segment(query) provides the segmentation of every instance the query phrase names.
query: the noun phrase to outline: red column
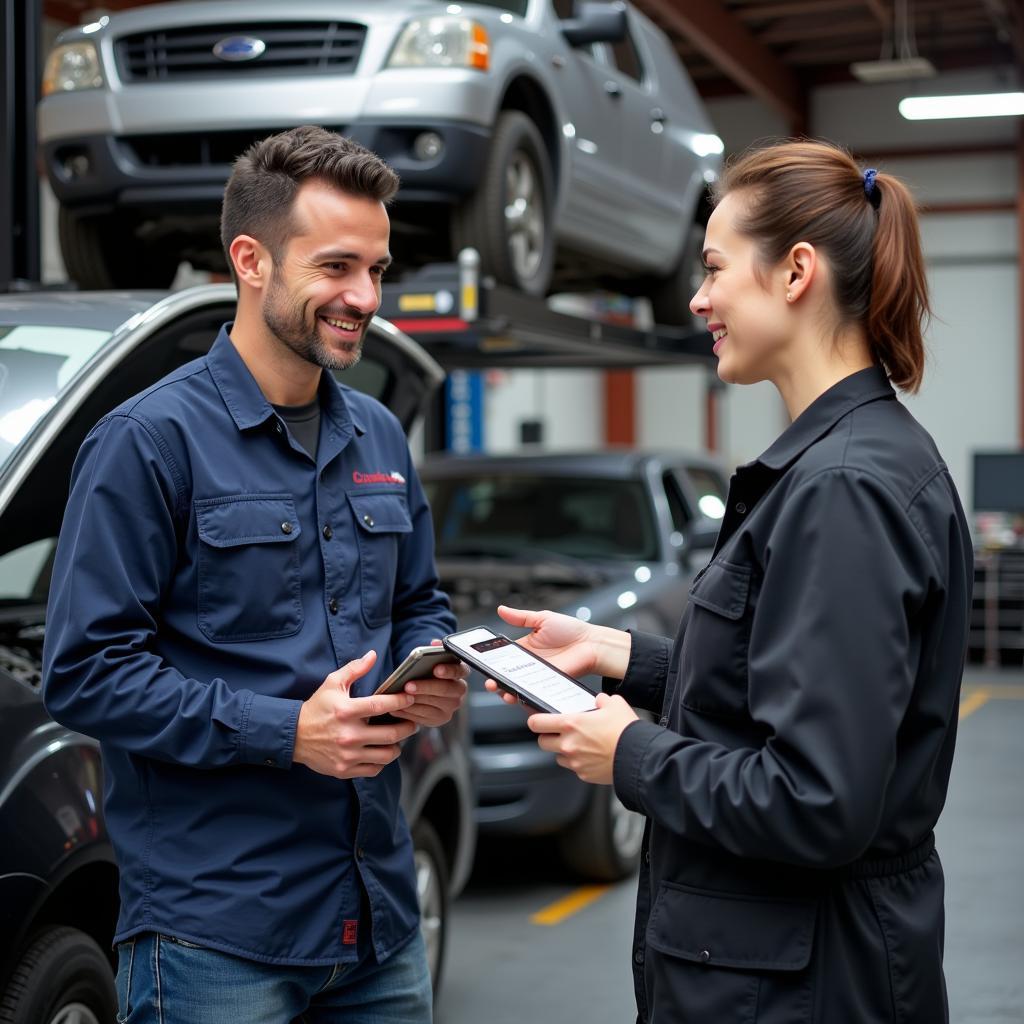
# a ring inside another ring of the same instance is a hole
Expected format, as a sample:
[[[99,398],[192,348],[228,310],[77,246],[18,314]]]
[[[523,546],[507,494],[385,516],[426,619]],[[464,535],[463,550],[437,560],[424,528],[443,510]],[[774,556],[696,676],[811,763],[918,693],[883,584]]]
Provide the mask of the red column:
[[[635,377],[633,370],[610,370],[605,372],[604,381],[604,401],[605,443],[615,445],[634,445],[636,440]]]

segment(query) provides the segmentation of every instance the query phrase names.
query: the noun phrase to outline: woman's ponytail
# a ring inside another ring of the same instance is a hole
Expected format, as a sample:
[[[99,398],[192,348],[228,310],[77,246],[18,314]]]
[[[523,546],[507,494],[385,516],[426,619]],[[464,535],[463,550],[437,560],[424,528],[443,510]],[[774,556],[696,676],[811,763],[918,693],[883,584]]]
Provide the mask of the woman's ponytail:
[[[922,381],[925,359],[923,330],[930,313],[925,268],[915,204],[909,190],[899,179],[879,173],[873,183],[877,193],[877,225],[874,238],[871,295],[866,325],[869,339],[876,355],[885,366],[894,384],[908,392],[917,392]]]

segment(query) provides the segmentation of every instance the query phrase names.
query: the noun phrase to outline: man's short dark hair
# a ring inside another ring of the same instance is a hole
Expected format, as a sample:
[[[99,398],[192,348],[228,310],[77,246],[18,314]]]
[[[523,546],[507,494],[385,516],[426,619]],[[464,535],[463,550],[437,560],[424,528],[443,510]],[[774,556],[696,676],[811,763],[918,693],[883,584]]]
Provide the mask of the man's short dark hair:
[[[263,243],[276,261],[284,249],[292,230],[292,205],[300,186],[309,180],[319,180],[347,194],[388,203],[399,188],[399,177],[379,156],[352,140],[320,127],[305,125],[267,137],[255,143],[236,160],[225,190],[221,218],[221,239],[229,269],[234,273],[229,248],[234,239],[242,234],[250,235]]]

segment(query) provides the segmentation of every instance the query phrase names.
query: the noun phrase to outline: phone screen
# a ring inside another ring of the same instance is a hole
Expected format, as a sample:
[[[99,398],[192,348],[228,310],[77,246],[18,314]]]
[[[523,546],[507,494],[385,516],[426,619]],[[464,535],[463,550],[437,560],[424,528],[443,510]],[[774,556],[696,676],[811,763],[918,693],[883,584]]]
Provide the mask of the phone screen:
[[[597,706],[594,695],[571,678],[556,671],[545,662],[507,638],[496,635],[484,627],[447,638],[455,648],[463,650],[492,671],[496,679],[514,683],[528,694],[535,696],[561,713],[573,713],[592,710]]]

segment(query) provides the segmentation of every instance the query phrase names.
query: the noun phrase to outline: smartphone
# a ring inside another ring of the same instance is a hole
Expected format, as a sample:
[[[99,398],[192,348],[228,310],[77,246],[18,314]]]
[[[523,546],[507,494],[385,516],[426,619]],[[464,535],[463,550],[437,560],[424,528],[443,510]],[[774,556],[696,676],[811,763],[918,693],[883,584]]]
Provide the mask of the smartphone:
[[[426,678],[432,675],[434,667],[439,664],[457,662],[458,658],[441,646],[434,645],[415,647],[402,662],[375,690],[375,695],[400,693],[406,683],[414,679]]]
[[[432,676],[434,665],[457,662],[458,658],[441,646],[432,645],[415,647],[398,667],[374,690],[374,695],[400,693],[408,681]],[[388,713],[368,718],[369,725],[390,724],[403,721]]]
[[[538,711],[553,713],[575,713],[596,709],[596,695],[591,689],[509,638],[482,626],[444,636],[442,644],[461,660],[489,678],[493,678],[501,688],[518,696],[527,704]]]

